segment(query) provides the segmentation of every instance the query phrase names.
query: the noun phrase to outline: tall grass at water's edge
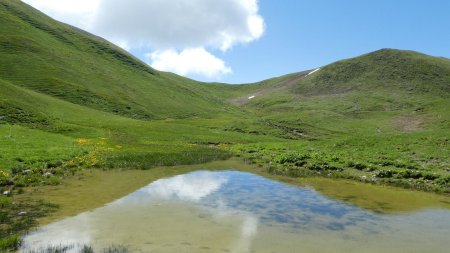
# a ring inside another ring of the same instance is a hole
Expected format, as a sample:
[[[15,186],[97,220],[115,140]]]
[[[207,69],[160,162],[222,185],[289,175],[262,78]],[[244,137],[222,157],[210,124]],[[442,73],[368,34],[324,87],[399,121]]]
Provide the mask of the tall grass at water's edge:
[[[130,253],[129,249],[123,245],[112,245],[104,248],[96,249],[92,246],[87,244],[80,245],[74,244],[64,245],[50,245],[49,246],[37,249],[25,249],[21,252],[28,253],[64,253],[70,251],[70,252],[85,253]]]

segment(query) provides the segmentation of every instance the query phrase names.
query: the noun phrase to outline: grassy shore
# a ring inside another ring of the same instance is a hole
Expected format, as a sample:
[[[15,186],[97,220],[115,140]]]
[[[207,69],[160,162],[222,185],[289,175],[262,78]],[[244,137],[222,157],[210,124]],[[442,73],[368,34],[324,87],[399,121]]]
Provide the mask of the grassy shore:
[[[14,250],[20,243],[20,234],[38,225],[44,225],[100,207],[126,195],[142,187],[155,180],[189,172],[200,169],[217,170],[236,170],[254,173],[276,180],[282,181],[292,185],[304,187],[312,187],[328,197],[353,204],[375,212],[386,213],[393,213],[414,212],[418,210],[430,208],[450,208],[450,199],[446,196],[400,189],[391,187],[369,186],[365,183],[345,180],[330,179],[321,177],[293,178],[269,173],[265,168],[249,164],[238,158],[234,158],[223,161],[219,161],[198,165],[187,165],[167,167],[157,167],[147,170],[118,170],[84,169],[79,171],[74,175],[63,179],[59,185],[50,185],[27,187],[11,196],[0,198],[2,209],[2,239],[0,244],[3,250]],[[53,247],[36,252],[49,252]]]

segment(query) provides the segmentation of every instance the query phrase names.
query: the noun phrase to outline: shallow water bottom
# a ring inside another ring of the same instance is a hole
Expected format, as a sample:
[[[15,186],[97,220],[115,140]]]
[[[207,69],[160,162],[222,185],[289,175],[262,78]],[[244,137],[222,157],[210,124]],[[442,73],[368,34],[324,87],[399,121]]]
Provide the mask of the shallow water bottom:
[[[96,251],[114,245],[123,245],[131,252],[264,252],[446,252],[450,246],[448,238],[450,231],[450,211],[446,209],[431,209],[406,213],[388,214],[376,213],[357,206],[329,198],[310,188],[295,187],[249,173],[233,171],[199,171],[156,181],[129,195],[100,208],[44,226],[25,237],[21,252],[43,249],[51,245],[92,245]],[[78,252],[77,246],[70,251]]]

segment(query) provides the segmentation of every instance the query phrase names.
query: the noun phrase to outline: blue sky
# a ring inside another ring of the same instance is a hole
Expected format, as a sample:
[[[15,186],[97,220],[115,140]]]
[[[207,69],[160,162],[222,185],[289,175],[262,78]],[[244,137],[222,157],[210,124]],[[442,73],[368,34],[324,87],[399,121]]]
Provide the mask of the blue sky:
[[[157,68],[175,72],[202,81],[218,81],[230,83],[242,83],[253,82],[298,71],[316,68],[341,59],[353,57],[383,48],[392,48],[413,50],[436,56],[450,57],[450,1],[438,0],[429,1],[409,0],[316,0],[312,1],[292,0],[276,1],[270,0],[69,0],[23,0],[57,19],[66,22],[102,36],[120,45],[144,61]],[[248,20],[256,21],[249,25]]]

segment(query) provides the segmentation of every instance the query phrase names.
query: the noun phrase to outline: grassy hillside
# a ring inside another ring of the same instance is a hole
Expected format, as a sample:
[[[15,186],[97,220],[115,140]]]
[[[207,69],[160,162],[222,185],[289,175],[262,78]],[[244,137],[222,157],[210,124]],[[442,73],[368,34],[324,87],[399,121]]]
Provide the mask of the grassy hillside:
[[[281,123],[287,127],[302,126],[303,130],[313,136],[320,134],[347,133],[361,130],[359,126],[352,127],[351,122],[364,122],[369,125],[372,120],[372,127],[382,131],[409,131],[431,127],[448,129],[448,114],[446,109],[449,103],[450,85],[450,60],[442,58],[433,57],[410,51],[385,49],[355,58],[337,62],[326,66],[310,75],[311,71],[288,75],[283,77],[272,79],[245,87],[234,87],[234,97],[231,101],[241,105],[262,117]],[[366,134],[366,129],[361,129]],[[253,100],[248,98],[254,96]]]
[[[203,85],[174,75],[158,72],[109,42],[68,25],[57,22],[17,0],[10,1],[2,0],[0,4],[0,76],[4,81],[9,81],[13,84],[74,103],[128,117],[144,119],[177,118],[183,118],[201,115],[209,115],[225,110],[222,101],[208,92]]]

